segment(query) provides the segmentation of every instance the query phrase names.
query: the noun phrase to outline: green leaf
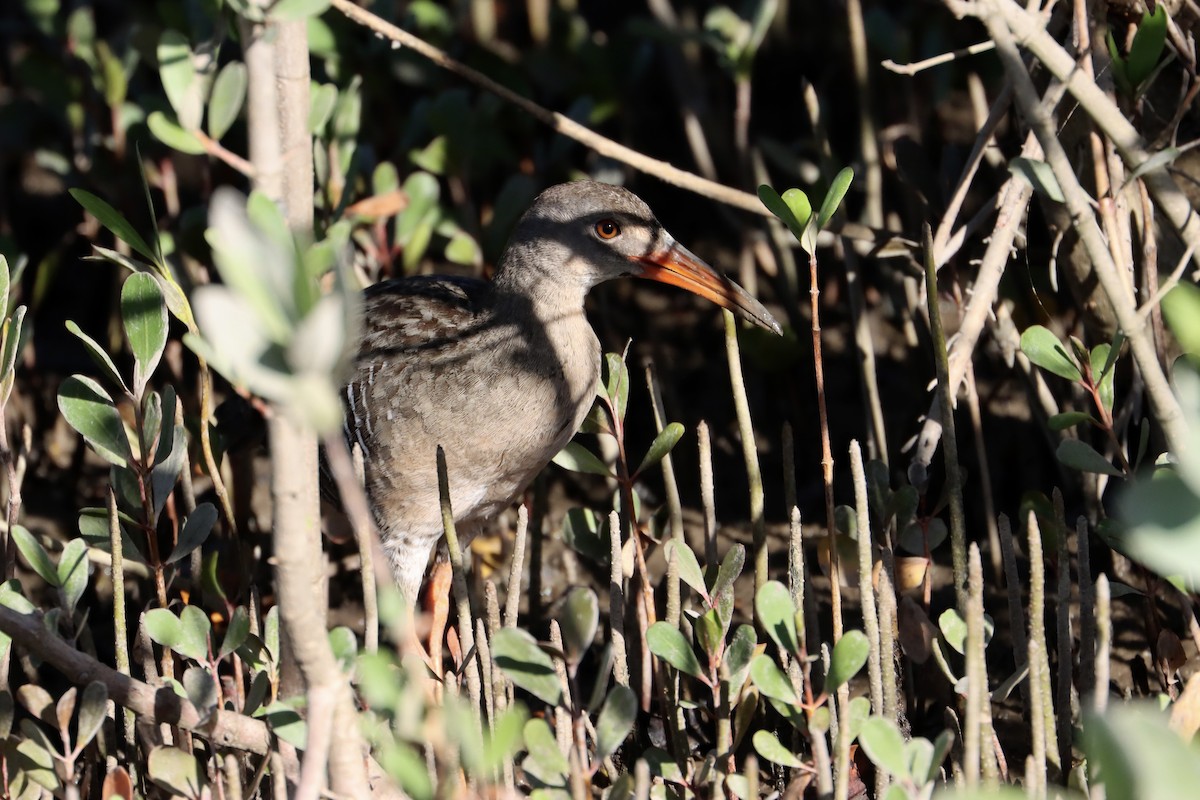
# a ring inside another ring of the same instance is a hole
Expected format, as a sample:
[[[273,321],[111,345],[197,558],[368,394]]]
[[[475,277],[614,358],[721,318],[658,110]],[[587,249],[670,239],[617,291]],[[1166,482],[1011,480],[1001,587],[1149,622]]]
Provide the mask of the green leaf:
[[[1114,402],[1114,372],[1111,368],[1111,361],[1116,359],[1110,359],[1111,345],[1107,344],[1099,344],[1090,352],[1090,364],[1093,381],[1098,382],[1098,392],[1101,402],[1105,409],[1111,412]]]
[[[580,472],[612,477],[612,473],[606,465],[580,443],[572,441],[552,459],[553,463],[570,471]]]
[[[825,691],[831,694],[858,673],[865,664],[869,653],[869,643],[865,634],[857,629],[846,632],[833,648],[829,671],[826,678]]]
[[[1085,714],[1082,735],[1083,748],[1089,764],[1102,765],[1100,776],[1109,798],[1183,798],[1193,796],[1200,781],[1200,759],[1196,758],[1195,749],[1170,728],[1167,717],[1151,702],[1130,702],[1111,706],[1104,715]]]
[[[791,682],[772,658],[764,654],[760,654],[751,661],[750,668],[750,675],[754,684],[764,696],[792,705],[797,705],[799,701]]]
[[[1200,288],[1190,283],[1180,283],[1164,296],[1161,302],[1163,313],[1172,332],[1186,353],[1200,353]]]
[[[605,354],[607,382],[605,386],[606,394],[615,409],[618,419],[624,420],[627,406],[630,380],[627,366],[622,355],[614,353]]]
[[[127,278],[122,288],[121,299],[121,308],[126,335],[135,358],[134,390],[137,396],[141,396],[146,383],[160,360],[167,341],[168,326],[167,311],[158,281],[147,273],[134,273]]]
[[[727,672],[731,696],[736,696],[745,680],[753,655],[758,643],[756,634],[752,625],[742,624],[735,630],[734,634],[725,651],[724,662]]]
[[[780,581],[769,581],[760,588],[755,599],[755,609],[759,623],[779,648],[795,657],[799,657],[800,650],[795,621],[796,611],[789,590]]]
[[[797,237],[803,242],[808,237],[812,224],[812,208],[808,197],[803,191],[797,188],[791,188],[784,192],[781,199],[791,212],[793,217],[802,225],[801,235]]]
[[[77,731],[75,739],[75,749],[80,750],[88,744],[99,731],[106,717],[108,694],[106,686],[98,681],[91,681],[84,690],[79,703]]]
[[[176,796],[181,796],[193,800],[198,800],[206,786],[204,774],[196,758],[178,747],[156,746],[150,752],[147,762],[147,774],[152,782]]]
[[[210,137],[215,141],[219,141],[226,134],[237,118],[245,99],[248,82],[248,72],[246,66],[238,61],[231,61],[222,68],[215,79],[209,101],[207,126]]]
[[[249,619],[246,607],[238,606],[234,610],[231,616],[217,656],[218,661],[235,652],[245,642],[249,633]]]
[[[893,776],[901,780],[909,779],[909,765],[904,738],[892,720],[876,716],[868,719],[864,722],[858,736],[859,743],[870,759],[876,766],[885,770]]]
[[[1064,195],[1051,167],[1044,161],[1021,157],[1015,157],[1009,161],[1009,172],[1015,176],[1022,178],[1031,185],[1036,193],[1055,202],[1064,203]]]
[[[504,628],[497,632],[492,643],[493,660],[514,684],[551,706],[558,706],[562,700],[562,689],[551,658],[537,644],[536,640],[526,631],[514,628]]]
[[[697,644],[703,653],[713,662],[723,646],[724,641],[723,637],[724,629],[716,608],[711,608],[696,619],[693,624],[693,634]]]
[[[199,78],[194,67],[190,43],[186,35],[174,29],[166,29],[160,36],[156,53],[159,66],[159,74],[164,90],[183,129],[194,130],[199,127],[202,109],[196,101],[193,85]]]
[[[672,422],[663,428],[654,439],[647,453],[633,474],[637,476],[666,457],[678,442],[684,433],[684,427],[681,423]]]
[[[820,209],[816,226],[817,232],[824,230],[840,206],[853,180],[854,172],[851,167],[844,167],[834,178],[825,196]]]
[[[564,599],[558,618],[568,664],[577,665],[594,640],[599,623],[599,602],[595,592],[590,588],[580,586],[571,590]]]
[[[704,580],[704,576],[695,554],[687,544],[672,539],[666,543],[664,551],[669,558],[672,551],[675,556],[679,576],[681,580],[707,600],[709,596]]]
[[[1200,591],[1200,498],[1176,470],[1159,469],[1151,480],[1141,480],[1129,487],[1120,497],[1118,503],[1121,519],[1129,525],[1129,530],[1123,531],[1119,542],[1109,541],[1110,545],[1121,545],[1120,550],[1163,576],[1180,576],[1191,591]]]
[[[218,699],[217,686],[212,674],[204,667],[189,667],[184,673],[182,683],[187,697],[203,718],[209,716],[216,708]]]
[[[184,128],[177,119],[161,111],[155,111],[150,113],[146,120],[147,127],[156,138],[169,147],[182,153],[193,155],[200,155],[205,153],[206,149],[203,143],[193,132]],[[147,255],[152,261],[154,256]]]
[[[1020,344],[1022,352],[1036,365],[1059,376],[1075,382],[1081,381],[1082,377],[1078,367],[1060,340],[1044,326],[1035,325],[1026,329],[1021,335]]]
[[[52,586],[57,587],[61,585],[56,566],[50,559],[47,553],[40,543],[28,529],[18,524],[11,529],[11,535],[16,544],[19,551],[31,568],[47,583]]]
[[[156,608],[146,612],[144,616],[144,623],[147,634],[154,642],[173,650],[182,638],[182,628],[179,618],[168,609]]]
[[[284,741],[300,749],[305,749],[307,742],[307,724],[297,711],[281,701],[277,701],[259,710],[257,716],[267,723],[273,733]]]
[[[308,128],[310,133],[317,134],[325,127],[332,114],[338,98],[337,86],[330,84],[318,84],[314,82],[310,88],[310,106],[308,120]]]
[[[209,654],[209,639],[211,632],[211,623],[207,614],[200,607],[189,605],[184,607],[180,615],[180,641],[173,649],[183,655],[198,661],[206,661]]]
[[[788,768],[798,768],[802,766],[801,760],[780,742],[774,733],[765,729],[760,729],[753,734],[752,743],[758,755],[767,760]]]
[[[93,361],[102,371],[109,380],[125,392],[129,391],[111,358],[105,349],[80,329],[78,325],[72,320],[67,320],[65,324],[68,331],[81,340]]]
[[[665,661],[679,671],[704,680],[702,668],[691,646],[680,631],[669,623],[661,621],[653,624],[646,632],[646,643],[652,653]]]
[[[1063,465],[1085,472],[1098,473],[1120,478],[1124,474],[1087,443],[1077,439],[1064,439],[1059,445],[1056,451],[1056,457]]]
[[[811,215],[811,205],[804,212],[804,205],[796,201],[803,218],[798,216],[789,203],[785,202],[773,188],[765,184],[758,186],[758,197],[767,209],[784,223],[799,242],[802,238],[805,228]],[[802,197],[803,192],[799,192]]]
[[[175,563],[188,556],[208,538],[215,524],[217,517],[217,510],[212,504],[207,502],[199,504],[193,512],[186,518],[177,542],[173,550],[166,560],[168,564]]]
[[[319,15],[325,11],[331,5],[331,0],[279,0],[270,7],[269,18],[274,21],[282,22],[299,20]]]
[[[452,263],[468,266],[477,266],[482,263],[482,252],[477,241],[469,234],[461,230],[454,233],[447,244],[444,253],[446,259]]]
[[[728,588],[732,587],[735,580],[741,574],[745,561],[745,548],[741,543],[736,543],[729,548],[719,568],[710,593],[712,597],[718,597]]]
[[[1082,423],[1088,422],[1094,425],[1100,425],[1090,414],[1082,412],[1063,412],[1049,417],[1048,424],[1049,428],[1053,431],[1063,431]]]
[[[1168,17],[1165,7],[1159,4],[1152,15],[1148,13],[1144,15],[1132,42],[1126,62],[1126,74],[1133,87],[1138,88],[1152,74],[1163,52],[1167,33]]]
[[[7,258],[2,254],[0,254],[0,316],[7,315],[9,306],[11,276]]]
[[[64,547],[57,564],[56,571],[66,610],[72,615],[87,587],[89,570],[89,563],[87,553],[87,543],[81,538],[76,538],[69,541]]]
[[[632,729],[637,716],[638,706],[637,699],[633,691],[628,686],[616,685],[609,693],[595,724],[596,734],[596,747],[595,760],[600,761],[612,754],[625,740]]]
[[[108,203],[95,195],[82,189],[73,188],[68,190],[71,196],[86,210],[99,221],[101,225],[134,250],[152,262],[157,262],[155,254],[129,222]]]
[[[566,776],[570,769],[569,763],[559,748],[554,734],[547,722],[540,718],[532,718],[524,725],[524,739],[529,758],[533,759],[542,769],[542,774],[562,776]]]

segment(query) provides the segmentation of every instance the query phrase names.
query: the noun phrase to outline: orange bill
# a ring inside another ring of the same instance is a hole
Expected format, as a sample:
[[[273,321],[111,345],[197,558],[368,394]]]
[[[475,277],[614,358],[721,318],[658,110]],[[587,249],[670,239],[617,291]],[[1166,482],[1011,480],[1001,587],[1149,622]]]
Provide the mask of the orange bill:
[[[634,259],[643,269],[637,276],[680,287],[711,301],[724,308],[737,312],[750,321],[777,334],[783,333],[781,327],[764,306],[735,283],[719,273],[684,247],[668,237],[666,244],[658,250]]]

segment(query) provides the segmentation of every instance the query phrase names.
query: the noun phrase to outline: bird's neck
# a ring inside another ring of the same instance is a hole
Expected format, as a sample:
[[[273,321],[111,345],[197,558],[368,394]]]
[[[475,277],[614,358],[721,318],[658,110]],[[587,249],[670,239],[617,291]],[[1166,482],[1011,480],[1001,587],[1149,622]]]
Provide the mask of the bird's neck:
[[[551,326],[583,320],[584,299],[591,285],[578,277],[584,272],[583,267],[572,262],[580,257],[564,247],[552,246],[544,240],[538,243],[512,242],[498,268],[494,281],[495,303],[518,318],[527,318]]]

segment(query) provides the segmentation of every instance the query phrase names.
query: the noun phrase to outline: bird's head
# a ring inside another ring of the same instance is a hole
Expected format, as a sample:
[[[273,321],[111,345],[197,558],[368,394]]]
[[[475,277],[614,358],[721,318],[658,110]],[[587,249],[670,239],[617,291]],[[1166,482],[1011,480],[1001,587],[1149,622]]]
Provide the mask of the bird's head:
[[[678,286],[742,315],[759,326],[780,334],[780,325],[758,301],[685,248],[666,231],[645,202],[624,188],[590,181],[580,181],[556,185],[544,191],[520,220],[497,274],[497,281],[513,281],[536,277],[550,277],[557,282],[586,291],[602,281],[629,275]]]

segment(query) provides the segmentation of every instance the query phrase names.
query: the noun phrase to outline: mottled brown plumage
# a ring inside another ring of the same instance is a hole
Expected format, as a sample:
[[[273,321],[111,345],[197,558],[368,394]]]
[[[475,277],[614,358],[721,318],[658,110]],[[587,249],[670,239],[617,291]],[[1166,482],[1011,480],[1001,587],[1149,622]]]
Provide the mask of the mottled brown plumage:
[[[368,494],[396,580],[406,597],[415,598],[432,549],[442,534],[435,461],[437,445],[445,447],[454,517],[467,535],[512,503],[537,474],[574,435],[591,406],[600,374],[601,347],[584,314],[584,296],[597,283],[628,274],[676,284],[742,313],[757,323],[778,333],[778,324],[759,303],[673,241],[640,198],[623,189],[589,181],[554,186],[540,195],[519,222],[500,261],[494,282],[448,277],[414,277],[380,283],[365,291],[365,328],[352,379],[345,389],[347,438],[363,448]]]

